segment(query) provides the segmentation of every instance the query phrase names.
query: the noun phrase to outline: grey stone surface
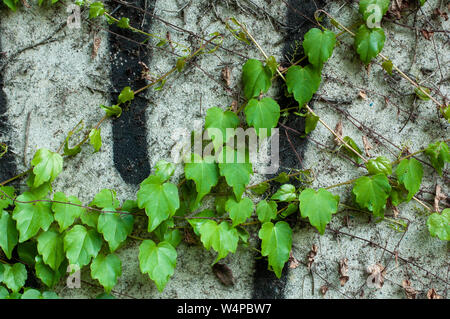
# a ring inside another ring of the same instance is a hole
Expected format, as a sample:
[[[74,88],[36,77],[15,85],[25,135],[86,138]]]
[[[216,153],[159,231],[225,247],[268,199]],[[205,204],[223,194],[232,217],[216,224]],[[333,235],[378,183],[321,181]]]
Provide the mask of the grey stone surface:
[[[63,25],[68,15],[65,11],[69,1],[61,1],[52,7],[22,9],[16,14],[2,8],[0,12],[0,42],[6,57],[0,63],[7,100],[8,134],[19,172],[26,169],[35,151],[40,148],[58,149],[66,134],[82,119],[86,129],[103,117],[99,104],[110,105],[110,60],[106,22],[100,23],[101,30],[83,19],[80,29],[69,29]],[[293,255],[303,262],[313,244],[319,246],[311,274],[304,265],[288,270],[284,298],[403,298],[402,280],[409,278],[422,298],[430,287],[445,296],[448,286],[448,247],[446,243],[430,236],[426,227],[426,215],[416,202],[400,205],[400,217],[410,221],[407,233],[396,232],[387,220],[375,224],[365,213],[342,209],[333,219],[329,227],[360,238],[328,232],[323,236],[306,223],[298,222],[294,228]],[[332,57],[323,70],[324,78],[313,104],[318,115],[333,128],[341,119],[344,135],[350,136],[360,145],[365,134],[374,148],[369,152],[372,158],[383,154],[393,161],[400,151],[385,141],[380,144],[350,123],[336,106],[396,145],[415,151],[438,139],[449,138],[448,124],[437,117],[434,103],[414,99],[412,86],[398,76],[389,77],[376,62],[366,71],[355,53],[351,36],[342,35]],[[203,120],[209,107],[230,105],[236,97],[224,90],[221,72],[225,64],[231,67],[231,89],[239,91],[241,68],[246,59],[238,55],[218,50],[212,54],[201,55],[181,73],[170,77],[163,90],[144,92],[148,101],[146,129],[151,168],[160,159],[169,159],[174,142],[170,137],[176,128],[192,129],[195,120]],[[139,272],[138,253],[139,241],[128,239],[126,245],[117,252],[123,263],[123,274],[114,290],[115,295],[122,298],[247,298],[253,297],[255,252],[243,246],[224,260],[234,273],[236,285],[231,288],[222,286],[210,268],[215,256],[201,247],[183,243],[179,246],[176,271],[163,293],[159,293],[151,280]],[[266,13],[282,23],[289,8],[284,1],[253,0],[249,1],[185,1],[156,1],[155,16],[207,38],[213,31],[225,34],[223,46],[250,58],[262,58],[256,47],[246,45],[232,37],[221,20],[232,17],[244,22],[257,40],[269,55],[282,59],[283,35]],[[448,34],[436,32],[432,43],[407,28],[384,21],[387,38],[383,53],[420,83],[438,89],[446,97],[449,92],[448,78],[449,68]],[[108,121],[102,127],[103,147],[97,154],[87,145],[78,156],[65,161],[64,170],[54,183],[54,190],[77,196],[86,204],[103,188],[115,189],[121,200],[135,197],[138,186],[124,183],[114,166],[111,125]],[[312,188],[325,187],[360,176],[366,171],[323,149],[311,141],[317,141],[331,149],[335,147],[332,136],[320,123],[307,144],[303,159],[303,167],[311,169],[315,177]],[[61,284],[57,288],[58,293],[65,298],[91,298],[103,291],[85,269],[82,273],[82,288],[70,289]],[[348,27],[359,20],[357,2],[331,1],[326,9]],[[435,184],[439,183],[449,195],[448,168],[442,179],[428,166],[424,166],[423,198],[432,202]],[[165,37],[168,30],[172,40],[188,46],[198,46],[198,39],[184,32],[178,32],[154,19],[150,33]],[[164,51],[153,49],[149,67],[152,74],[160,75],[171,69],[176,62],[176,57]],[[380,289],[371,288],[366,285],[367,267],[379,262],[388,266],[385,285]],[[440,1],[429,0],[417,16],[417,28],[428,27],[425,21]],[[349,280],[342,288],[339,283],[338,262],[344,258],[348,258]],[[350,187],[339,187],[331,191],[341,196],[342,202],[352,204]],[[448,30],[450,22],[440,18],[431,20],[434,29]],[[96,58],[91,58],[94,33],[102,39]],[[146,231],[146,220],[137,219],[137,233]],[[410,261],[407,265],[379,247],[387,249]],[[265,176],[254,174],[251,184],[266,180]],[[183,170],[180,164],[172,181],[177,182]],[[331,285],[323,297],[318,288],[324,285]],[[367,100],[357,96],[362,89],[367,93]],[[26,134],[27,117],[30,112],[29,134]],[[269,90],[269,95],[277,95],[277,87]],[[321,98],[334,101],[335,105],[324,102]],[[437,64],[435,50],[440,60],[440,71]],[[411,111],[413,115],[403,129]],[[411,24],[414,18],[412,14],[407,21]],[[362,239],[377,243],[377,247]]]

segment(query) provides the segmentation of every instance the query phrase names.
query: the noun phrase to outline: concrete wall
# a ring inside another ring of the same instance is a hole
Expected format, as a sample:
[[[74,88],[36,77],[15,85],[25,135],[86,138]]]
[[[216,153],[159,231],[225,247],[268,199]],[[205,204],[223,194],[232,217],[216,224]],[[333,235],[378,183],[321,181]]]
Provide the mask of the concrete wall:
[[[239,100],[241,67],[247,58],[262,58],[256,49],[233,38],[225,28],[224,19],[234,17],[245,23],[267,53],[286,64],[297,42],[312,25],[310,21],[317,6],[324,7],[344,24],[350,26],[359,19],[357,2],[340,0],[323,3],[319,1],[231,0],[218,1],[206,0],[136,0],[128,3],[153,13],[145,15],[140,11],[114,1],[106,3],[116,16],[128,16],[133,25],[165,38],[168,31],[172,40],[188,46],[199,46],[197,35],[207,38],[213,31],[224,34],[223,50],[200,56],[181,73],[171,76],[161,91],[148,90],[118,119],[102,124],[103,145],[100,152],[93,154],[91,147],[85,147],[80,155],[65,161],[64,170],[54,183],[54,190],[77,196],[86,204],[103,188],[114,188],[121,200],[135,197],[139,182],[148,175],[155,163],[162,159],[170,160],[170,152],[175,143],[170,137],[176,128],[192,129],[195,121],[203,120],[210,106],[228,107],[235,100]],[[319,249],[311,271],[303,264],[294,269],[285,268],[281,280],[265,270],[267,266],[251,249],[242,247],[224,260],[233,272],[237,284],[231,287],[223,287],[210,268],[215,256],[201,247],[183,243],[179,245],[176,272],[161,294],[150,279],[138,271],[138,242],[131,239],[118,252],[123,264],[123,274],[114,290],[116,297],[133,298],[405,298],[402,280],[409,279],[422,298],[431,287],[446,297],[448,285],[448,244],[431,237],[426,228],[426,216],[417,204],[401,205],[399,217],[410,222],[407,233],[396,232],[387,220],[376,224],[365,213],[343,210],[333,217],[329,230],[322,237],[311,226],[294,218],[290,222],[294,228],[293,255],[304,264],[313,244]],[[125,85],[135,88],[145,85],[145,80],[139,79],[142,60],[156,76],[167,72],[176,62],[176,55],[154,47],[140,47],[134,41],[142,41],[142,37],[107,25],[104,21],[88,22],[84,11],[80,30],[66,27],[68,1],[60,1],[55,6],[23,8],[15,13],[0,7],[0,50],[7,54],[0,59],[0,138],[10,146],[11,154],[0,160],[0,181],[26,169],[35,151],[42,147],[56,150],[68,132],[82,119],[88,128],[103,116],[99,104],[110,105]],[[437,117],[434,105],[414,98],[412,87],[398,76],[389,77],[376,62],[366,71],[353,49],[351,36],[343,35],[332,57],[324,68],[322,85],[311,104],[324,121],[333,127],[342,120],[344,135],[350,135],[360,146],[364,134],[372,145],[371,156],[384,155],[393,160],[399,151],[395,146],[417,150],[438,139],[449,138],[448,124]],[[384,25],[387,36],[384,52],[398,66],[420,82],[438,89],[445,96],[448,92],[448,33],[436,32],[431,42],[410,29],[385,21]],[[301,165],[281,128],[281,171],[302,167],[313,170],[315,178],[311,187],[329,186],[364,174],[364,170],[330,152],[334,147],[333,138],[325,128],[319,125],[308,139],[302,139],[289,130],[289,137],[302,160]],[[450,23],[442,18],[430,19],[432,11],[441,1],[431,0],[416,15],[412,14],[403,22],[421,29],[432,25],[435,30],[448,30]],[[61,284],[56,290],[65,298],[91,298],[103,291],[90,277],[88,271],[82,271],[82,288],[70,289]],[[432,202],[436,182],[448,193],[448,168],[441,179],[425,164],[425,179],[419,197]],[[378,262],[387,266],[386,282],[381,289],[368,288],[366,268]],[[348,258],[349,280],[342,288],[339,282],[338,262],[344,258]],[[304,124],[295,115],[280,119],[284,125],[301,131]],[[278,84],[268,92],[277,99],[283,108],[290,106]],[[352,204],[350,187],[332,189],[344,202]],[[231,68],[231,86],[228,91],[220,74],[225,65]],[[137,219],[136,235],[145,236],[146,221]],[[101,40],[96,57],[92,56],[94,37]],[[251,184],[267,179],[264,175],[253,175]],[[318,290],[323,284],[330,287],[324,297]],[[361,89],[367,93],[367,100],[357,97]],[[174,175],[176,181],[182,172],[181,164]],[[254,236],[251,241],[255,246],[259,242]],[[381,135],[370,136],[369,129]],[[397,263],[393,251],[398,251]],[[174,28],[163,21],[182,28]]]

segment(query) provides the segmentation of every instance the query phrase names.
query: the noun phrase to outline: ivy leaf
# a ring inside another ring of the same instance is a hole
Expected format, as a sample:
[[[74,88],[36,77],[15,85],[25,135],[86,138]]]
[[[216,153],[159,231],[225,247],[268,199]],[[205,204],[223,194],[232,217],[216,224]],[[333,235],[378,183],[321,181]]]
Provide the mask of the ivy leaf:
[[[271,135],[271,129],[277,126],[280,115],[280,107],[277,102],[271,98],[267,97],[260,100],[255,99],[251,99],[248,103],[244,110],[244,111],[248,125],[254,127],[257,135],[260,136],[260,129],[267,129],[266,137]]]
[[[3,299],[8,299],[9,295],[9,293],[7,289],[5,287],[1,286],[0,287],[0,300]]]
[[[253,59],[249,59],[243,66],[242,78],[244,90],[244,95],[246,98],[248,100],[254,97],[258,97],[262,93],[266,93],[271,86],[271,79],[273,75],[272,71],[270,66],[265,66],[258,60]]]
[[[45,148],[40,148],[35,154],[31,164],[34,168],[33,167],[33,172],[35,176],[34,181],[33,187],[37,187],[41,185],[45,182],[52,182],[62,170],[63,166],[63,160],[62,156],[57,153],[52,152]]]
[[[261,195],[265,193],[269,188],[270,187],[269,183],[265,182],[264,182],[256,185],[255,187],[251,187],[250,189],[253,193],[257,195]]]
[[[287,202],[295,200],[297,196],[296,195],[296,187],[290,184],[283,184],[271,198],[272,199]]]
[[[444,117],[448,122],[449,124],[450,122],[450,105],[448,105],[444,108],[441,108],[441,111]],[[0,202],[0,206],[1,208],[1,204]],[[1,198],[1,193],[0,196]],[[1,203],[1,199],[0,201]]]
[[[171,219],[166,221],[161,224],[155,229],[154,233],[160,241],[165,241],[169,243],[175,248],[178,246],[182,239],[182,235],[179,229],[176,229],[170,228],[175,226],[173,219]]]
[[[408,195],[407,200],[411,200],[414,195],[419,191],[422,180],[423,174],[423,167],[421,163],[412,157],[411,159],[403,159],[399,164],[396,169],[396,174],[400,183],[403,184],[408,191]]]
[[[163,181],[167,181],[173,174],[175,170],[175,165],[172,163],[168,162],[164,160],[161,160],[156,163],[155,168],[155,175],[160,177]]]
[[[320,68],[331,56],[335,46],[336,42],[336,37],[335,33],[328,30],[322,31],[317,28],[312,28],[305,34],[303,44],[304,51],[307,56],[310,63],[315,66]]]
[[[185,164],[185,175],[186,179],[195,181],[197,193],[196,201],[196,205],[200,203],[203,197],[209,193],[212,187],[216,186],[218,182],[219,178],[219,172],[217,164],[214,162],[214,157],[206,157],[203,159],[197,154],[193,154],[191,162]]]
[[[69,147],[69,141],[71,134],[68,135],[66,139],[64,145],[64,150],[63,155],[66,156],[74,156],[82,151],[80,146],[76,146],[72,148]]]
[[[426,2],[428,0],[419,0],[419,1],[422,7]]]
[[[100,250],[102,245],[102,240],[99,234],[94,229],[87,230],[84,226],[80,225],[76,225],[65,234],[64,241],[64,250],[69,261],[70,265],[77,265],[81,268],[86,265],[91,261],[91,258],[95,258]]]
[[[0,210],[0,246],[8,259],[11,259],[12,255],[12,251],[17,244],[19,235],[14,222],[9,213],[5,211]]]
[[[382,50],[384,46],[385,39],[385,35],[383,29],[379,28],[370,29],[365,25],[361,25],[358,30],[355,37],[355,45],[357,53],[359,54],[360,58],[366,65],[370,63],[372,59],[376,57]]]
[[[98,224],[98,220],[100,213],[97,211],[89,210],[85,210],[81,213],[80,218],[81,220],[84,224],[93,228],[96,229]]]
[[[20,263],[17,263],[11,266],[11,265],[4,264],[3,277],[3,282],[9,289],[13,291],[13,293],[17,293],[24,285],[27,278],[27,273],[26,269],[24,265]]]
[[[278,215],[276,216],[278,217],[282,219],[283,219],[292,214],[298,211],[299,209],[298,205],[299,206],[297,202],[293,202],[288,205],[287,208]]]
[[[97,229],[99,233],[103,234],[104,239],[108,242],[111,252],[113,252],[119,247],[121,243],[125,241],[129,234],[132,232],[134,220],[133,216],[129,214],[110,213],[115,210],[112,208],[105,208],[104,211],[109,211],[101,213],[98,219]]]
[[[14,12],[17,10],[17,5],[18,1],[16,0],[3,0],[3,3],[7,6]]]
[[[430,100],[429,94],[430,96],[430,90],[429,88],[420,86],[421,87],[416,87],[414,91],[417,97],[419,97],[421,100],[426,101]]]
[[[101,2],[95,2],[90,5],[89,14],[89,18],[91,19],[100,16],[102,16],[104,13],[105,12],[103,3]]]
[[[93,279],[97,279],[104,288],[106,293],[109,294],[114,286],[117,284],[118,277],[122,276],[122,267],[121,260],[114,254],[110,254],[106,256],[99,254],[92,262],[90,267],[91,271],[91,276]]]
[[[120,203],[117,199],[116,196],[116,192],[115,190],[107,189],[102,189],[100,192],[95,195],[94,199],[90,204],[90,206],[95,206],[101,208],[112,208],[116,209],[120,207]]]
[[[366,21],[371,17],[375,20],[372,22],[381,22],[383,16],[385,15],[389,8],[390,2],[390,0],[361,0],[359,3],[359,11],[363,16],[364,21],[368,22],[370,21]],[[378,10],[374,9],[376,6]]]
[[[209,209],[206,209],[195,215],[196,218],[189,218],[188,221],[192,227],[194,231],[194,232],[197,236],[201,236],[200,235],[199,229],[201,225],[202,224],[210,219],[205,218],[205,219],[198,218],[201,217],[206,217],[210,218],[215,217],[215,215],[213,211]]]
[[[256,208],[256,213],[260,222],[262,223],[269,222],[273,219],[275,219],[277,215],[277,206],[276,202],[272,201],[261,200],[257,205]]]
[[[426,150],[425,149],[425,153],[431,162],[432,166],[436,169],[440,176],[442,176],[442,170],[446,162],[450,162],[450,155],[448,146],[445,142],[441,141],[442,142],[438,142],[430,144],[429,144]]]
[[[134,99],[134,93],[128,85],[127,87],[123,88],[123,89],[119,95],[118,98],[118,104],[121,104],[130,101]]]
[[[90,142],[90,143],[94,148],[95,152],[98,152],[102,145],[101,134],[101,130],[100,128],[98,129],[92,129],[89,134]]]
[[[62,236],[57,231],[49,230],[40,234],[37,239],[38,244],[37,247],[39,253],[42,257],[45,264],[49,265],[52,270],[56,271],[59,267],[65,258],[64,249],[64,244]]]
[[[54,218],[58,223],[60,228],[60,232],[62,232],[72,225],[76,218],[80,217],[85,210],[84,208],[72,205],[66,204],[56,203],[58,202],[73,203],[73,204],[82,205],[81,201],[77,197],[73,196],[66,197],[66,195],[61,192],[57,192],[54,195],[53,201],[57,201],[52,204],[52,209],[54,213]]]
[[[250,180],[250,175],[253,174],[252,164],[248,162],[248,158],[247,154],[242,154],[242,151],[236,151],[228,146],[225,146],[219,156],[222,160],[219,164],[220,175],[225,177],[227,184],[233,188],[233,191],[237,199],[241,198],[246,186]],[[232,158],[232,162],[227,161]]]
[[[23,293],[20,299],[25,299],[23,300],[32,299],[42,299],[42,295],[40,291],[35,289],[27,288],[25,288]]]
[[[235,129],[239,124],[239,118],[234,112],[230,111],[224,111],[217,107],[212,107],[207,110],[205,121],[205,127],[208,133],[208,136],[213,140],[214,144],[216,150],[221,146],[227,141],[227,129]],[[219,136],[219,132],[216,130],[220,130],[221,136]]]
[[[392,174],[392,166],[390,162],[386,157],[382,156],[380,156],[375,159],[371,159],[366,163],[366,167],[368,171],[371,175],[375,175],[381,173],[387,175],[387,176]]]
[[[205,248],[208,250],[212,248],[218,253],[217,257],[214,263],[227,256],[229,252],[235,253],[238,243],[239,239],[239,235],[237,229],[231,227],[228,222],[224,221],[218,225],[215,221],[211,220],[207,220],[197,227],[201,237],[200,238]]]
[[[60,267],[56,271],[52,270],[49,266],[44,263],[41,256],[36,256],[35,263],[35,267],[36,275],[46,286],[51,288],[56,285],[65,274],[67,269],[68,263],[66,259],[61,263]]]
[[[437,237],[442,240],[449,241],[450,239],[450,209],[448,208],[443,210],[441,214],[437,213],[434,213],[430,215],[427,221],[427,225],[430,233],[433,237]]]
[[[356,143],[351,137],[347,136],[346,135],[343,139],[343,141],[347,143],[351,148],[357,152],[357,153],[362,154],[361,150],[360,149]],[[358,156],[349,148],[344,144],[343,147],[346,154],[352,158],[358,163],[362,162],[361,161],[361,158]]]
[[[118,27],[121,28],[126,29],[130,28],[129,22],[129,18],[123,17],[122,17],[117,24]]]
[[[231,227],[234,227],[244,222],[251,216],[254,209],[254,205],[252,201],[248,198],[243,198],[238,202],[231,198],[226,202],[226,209],[229,213],[229,215],[233,222]]]
[[[38,255],[37,247],[37,243],[34,241],[27,241],[23,243],[19,243],[17,247],[17,252],[19,256],[19,259],[24,262],[28,265],[34,265],[35,261],[35,259]]]
[[[332,215],[336,213],[338,208],[339,202],[339,196],[335,196],[327,190],[323,189],[319,189],[317,192],[311,188],[307,188],[301,192],[299,197],[300,203],[300,210],[302,218],[308,218],[311,225],[315,227],[319,232],[322,236],[324,234],[326,226],[332,219]]]
[[[47,202],[21,203],[17,202],[12,217],[17,223],[17,228],[20,234],[19,241],[21,243],[36,235],[41,228],[46,232],[53,221],[53,216],[51,210],[51,203]],[[25,201],[25,202],[37,200],[36,196],[30,192],[26,192],[17,197],[17,201]]]
[[[286,81],[288,93],[293,93],[295,99],[299,104],[300,107],[303,107],[306,103],[310,101],[313,95],[319,87],[321,80],[321,76],[319,72],[311,66],[307,66],[303,68],[299,66],[291,66],[288,70],[286,76]]]
[[[384,211],[387,199],[389,196],[391,189],[388,178],[383,174],[378,174],[369,177],[365,176],[358,178],[354,183],[353,192],[356,197],[356,202],[362,207],[366,208],[370,211],[377,217],[384,217]]]
[[[272,268],[278,278],[281,278],[281,273],[285,263],[289,258],[289,254],[291,250],[292,242],[292,231],[288,224],[283,221],[278,221],[275,225],[271,222],[267,222],[263,224],[259,232],[259,237],[262,241],[261,246],[261,252],[262,256],[268,256],[268,263]]]
[[[305,119],[305,134],[308,134],[315,129],[319,120],[319,117],[309,112],[308,112]]]
[[[139,208],[145,208],[145,211],[149,219],[148,230],[150,232],[157,228],[161,223],[174,215],[176,211],[180,206],[178,191],[177,186],[169,182],[163,183],[159,177],[155,176],[150,176],[140,184],[140,188],[137,194],[137,200]]]
[[[391,60],[387,60],[389,61],[384,61],[382,64],[383,69],[390,75],[392,76],[393,72],[392,73],[393,65],[393,64]]]
[[[10,206],[12,206],[14,204],[11,198],[15,198],[15,190],[13,187],[9,186],[1,186],[0,184],[0,210],[7,208]]]
[[[118,105],[114,105],[110,107],[111,106],[100,105],[101,108],[104,109],[107,116],[111,117],[113,116],[120,117],[122,113],[122,108]]]
[[[161,293],[172,275],[173,275],[176,264],[177,253],[175,249],[172,245],[165,241],[161,242],[157,245],[151,240],[144,240],[139,247],[139,253],[140,269],[143,274],[147,273],[154,282]]]

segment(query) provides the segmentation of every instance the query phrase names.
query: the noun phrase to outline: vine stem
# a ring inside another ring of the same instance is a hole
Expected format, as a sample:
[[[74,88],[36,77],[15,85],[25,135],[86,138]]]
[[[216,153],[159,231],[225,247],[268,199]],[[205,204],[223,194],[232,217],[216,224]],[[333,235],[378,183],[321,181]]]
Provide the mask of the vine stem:
[[[377,54],[385,61],[391,61],[393,67],[400,75],[402,77],[409,82],[415,87],[417,88],[435,103],[440,108],[444,108],[445,106],[443,105],[427,92],[421,88],[419,84],[413,80],[402,71],[394,64],[393,64],[391,60],[385,56],[381,53],[381,52]],[[357,35],[356,34],[343,25],[330,14],[324,10],[322,9],[318,9],[314,15],[317,22],[318,18],[317,13],[321,12],[328,16],[331,20],[341,28],[346,32],[350,34],[353,38]],[[321,27],[323,28],[323,26],[318,22]]]

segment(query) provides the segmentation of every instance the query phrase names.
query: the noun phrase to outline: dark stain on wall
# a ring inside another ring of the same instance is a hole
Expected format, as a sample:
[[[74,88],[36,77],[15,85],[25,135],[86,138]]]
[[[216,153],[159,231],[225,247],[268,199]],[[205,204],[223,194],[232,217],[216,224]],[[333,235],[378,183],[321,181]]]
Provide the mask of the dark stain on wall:
[[[314,21],[314,12],[319,8],[323,7],[325,3],[321,0],[289,0],[287,5],[286,24],[289,28],[286,33],[283,51],[283,60],[279,62],[287,68],[290,64],[288,60],[295,61],[303,56],[303,51],[301,43],[306,32],[315,25],[306,17]],[[254,282],[253,293],[252,297],[256,299],[280,299],[284,298],[284,292],[287,280],[288,267],[287,262],[284,268],[280,280],[275,276],[274,272],[268,270],[268,265],[266,257],[255,261]],[[290,142],[286,135],[285,129],[281,126],[279,128],[279,142],[280,168],[278,174],[271,176],[267,176],[268,179],[272,178],[284,171],[288,171],[291,168],[300,169],[301,165],[294,151],[302,158],[307,140],[300,137],[288,131]],[[303,133],[305,128],[305,118],[291,114],[285,121],[282,117],[280,120],[284,125]],[[282,88],[278,94],[277,101],[281,108],[295,107],[299,104],[291,97],[286,97],[283,83],[279,83]],[[286,221],[293,227],[297,221],[298,214],[294,214],[287,217]],[[280,183],[272,182],[270,188],[274,191],[279,188]],[[293,180],[289,183],[299,186],[297,180]],[[283,208],[280,204],[279,208]]]
[[[146,110],[150,102],[141,96],[145,93],[138,94],[129,106],[124,106],[122,115],[118,118],[113,120],[113,143],[114,163],[116,168],[125,182],[131,184],[138,184],[150,174],[150,166],[147,148],[147,125]],[[151,50],[137,43],[146,40],[145,36],[126,29],[121,29],[114,24],[109,27],[110,31],[133,40],[129,41],[110,33],[109,37],[111,61],[111,83],[115,92],[120,92],[125,86],[130,86],[132,90],[136,90],[147,85],[146,80],[141,78],[142,68],[138,62],[149,64]],[[115,10],[113,15],[118,18],[128,17],[131,25],[145,31],[150,29],[151,23],[151,17],[129,6],[119,5],[114,0],[111,4],[111,10]],[[153,13],[155,0],[135,0],[128,3],[134,6],[141,8]],[[117,101],[118,94],[112,95],[112,101]]]

